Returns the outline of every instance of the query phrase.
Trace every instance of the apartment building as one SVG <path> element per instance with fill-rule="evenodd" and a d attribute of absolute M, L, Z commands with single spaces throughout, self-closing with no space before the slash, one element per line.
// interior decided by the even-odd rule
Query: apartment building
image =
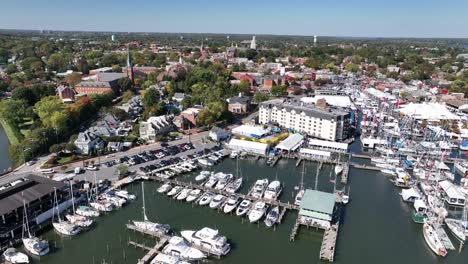
<path fill-rule="evenodd" d="M 274 124 L 283 128 L 292 129 L 299 132 L 307 134 L 309 136 L 330 141 L 341 141 L 345 139 L 349 136 L 350 118 L 350 113 L 345 111 L 328 108 L 320 108 L 313 104 L 307 104 L 298 100 L 292 100 L 277 99 L 268 101 L 261 102 L 259 109 L 259 123 L 264 124 Z"/>

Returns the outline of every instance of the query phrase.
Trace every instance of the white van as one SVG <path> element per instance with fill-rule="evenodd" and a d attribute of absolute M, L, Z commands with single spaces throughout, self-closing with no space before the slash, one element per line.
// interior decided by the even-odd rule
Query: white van
<path fill-rule="evenodd" d="M 43 174 L 51 174 L 55 173 L 55 170 L 51 169 L 42 169 L 39 171 Z"/>

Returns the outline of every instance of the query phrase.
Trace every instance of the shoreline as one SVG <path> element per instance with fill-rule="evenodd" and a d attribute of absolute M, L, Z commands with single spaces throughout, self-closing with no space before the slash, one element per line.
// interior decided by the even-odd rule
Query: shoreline
<path fill-rule="evenodd" d="M 14 132 L 12 128 L 4 119 L 0 118 L 0 125 L 2 126 L 5 133 L 8 139 L 10 145 L 17 144 L 21 141 L 16 137 Z"/>

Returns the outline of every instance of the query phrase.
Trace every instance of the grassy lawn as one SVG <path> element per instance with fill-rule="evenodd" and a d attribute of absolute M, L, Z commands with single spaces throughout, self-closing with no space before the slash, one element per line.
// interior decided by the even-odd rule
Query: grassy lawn
<path fill-rule="evenodd" d="M 24 122 L 19 125 L 20 131 L 25 137 L 29 134 L 31 125 L 33 124 L 33 120 L 28 118 L 29 119 L 24 119 Z"/>
<path fill-rule="evenodd" d="M 65 156 L 63 157 L 58 157 L 57 162 L 60 165 L 64 164 L 71 161 L 72 156 Z"/>
<path fill-rule="evenodd" d="M 12 127 L 6 121 L 2 119 L 0 119 L 0 123 L 2 126 L 10 142 L 10 144 L 18 144 L 20 141 L 15 134 Z"/>

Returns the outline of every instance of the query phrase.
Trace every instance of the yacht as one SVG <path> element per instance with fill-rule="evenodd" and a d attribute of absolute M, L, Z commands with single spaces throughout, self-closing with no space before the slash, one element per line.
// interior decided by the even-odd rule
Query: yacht
<path fill-rule="evenodd" d="M 202 193 L 203 192 L 199 189 L 195 189 L 191 191 L 190 192 L 187 197 L 186 200 L 188 202 L 192 202 L 196 200 Z"/>
<path fill-rule="evenodd" d="M 119 208 L 123 206 L 127 201 L 126 199 L 122 198 L 116 196 L 111 193 L 105 193 L 100 196 L 100 197 L 106 201 L 110 203 L 116 207 Z"/>
<path fill-rule="evenodd" d="M 279 207 L 277 206 L 275 207 L 269 211 L 266 217 L 265 221 L 264 221 L 267 227 L 272 227 L 278 221 L 279 217 Z"/>
<path fill-rule="evenodd" d="M 207 171 L 203 170 L 205 171 L 201 171 L 200 174 L 195 177 L 195 181 L 202 181 L 204 180 L 211 175 L 211 172 Z"/>
<path fill-rule="evenodd" d="M 254 202 L 253 208 L 249 213 L 248 217 L 250 222 L 253 223 L 254 223 L 260 220 L 265 214 L 267 209 L 267 205 L 263 202 L 259 201 L 255 203 Z"/>
<path fill-rule="evenodd" d="M 239 205 L 236 211 L 236 215 L 238 216 L 242 216 L 246 214 L 250 209 L 252 206 L 252 202 L 249 200 L 243 200 Z"/>
<path fill-rule="evenodd" d="M 441 241 L 433 226 L 426 221 L 423 226 L 423 234 L 426 242 L 433 252 L 438 255 L 444 257 L 447 255 L 447 251 L 444 245 Z"/>
<path fill-rule="evenodd" d="M 207 191 L 209 192 L 204 193 L 201 198 L 199 202 L 199 205 L 207 205 L 212 201 L 215 196 L 215 194 L 211 192 Z"/>
<path fill-rule="evenodd" d="M 163 248 L 162 253 L 172 256 L 178 257 L 185 260 L 190 261 L 198 261 L 203 259 L 207 257 L 206 256 L 203 252 L 188 245 L 187 244 L 182 237 L 176 236 L 172 236 L 169 240 L 167 245 Z"/>
<path fill-rule="evenodd" d="M 149 263 L 152 264 L 190 264 L 190 262 L 187 262 L 182 260 L 178 257 L 160 253 Z"/>
<path fill-rule="evenodd" d="M 280 181 L 272 181 L 268 186 L 264 194 L 264 198 L 270 200 L 276 200 L 279 196 L 282 190 L 282 185 Z"/>
<path fill-rule="evenodd" d="M 115 190 L 115 195 L 119 197 L 123 198 L 127 200 L 134 200 L 136 199 L 136 195 L 128 193 L 128 191 L 124 190 L 117 190 L 116 192 Z"/>
<path fill-rule="evenodd" d="M 87 217 L 76 214 L 68 214 L 64 217 L 72 224 L 74 224 L 80 227 L 87 228 L 91 226 L 93 224 L 93 220 Z"/>
<path fill-rule="evenodd" d="M 219 231 L 206 227 L 205 227 L 198 231 L 186 230 L 181 232 L 182 237 L 186 240 L 193 245 L 200 247 L 205 248 L 211 252 L 218 255 L 225 255 L 229 253 L 230 249 L 230 245 L 227 241 L 227 237 L 219 235 Z"/>
<path fill-rule="evenodd" d="M 300 205 L 303 197 L 305 193 L 305 191 L 306 190 L 302 189 L 296 194 L 295 199 L 295 200 L 294 204 L 298 206 Z"/>
<path fill-rule="evenodd" d="M 99 201 L 95 201 L 97 202 L 91 202 L 90 205 L 93 208 L 101 212 L 109 212 L 113 210 L 113 204 L 109 202 Z"/>
<path fill-rule="evenodd" d="M 234 177 L 232 174 L 226 174 L 222 173 L 218 178 L 218 181 L 215 187 L 216 190 L 223 190 L 229 183 L 233 181 Z"/>
<path fill-rule="evenodd" d="M 225 213 L 229 213 L 233 211 L 239 204 L 240 203 L 240 199 L 238 197 L 234 196 L 230 197 L 229 197 L 225 205 L 224 204 L 223 212 Z"/>
<path fill-rule="evenodd" d="M 233 181 L 232 181 L 226 186 L 225 191 L 229 193 L 234 193 L 238 191 L 241 187 L 243 182 L 243 178 L 242 177 L 237 179 Z"/>
<path fill-rule="evenodd" d="M 232 151 L 230 155 L 231 156 L 229 157 L 233 159 L 238 157 L 239 153 L 236 151 Z"/>
<path fill-rule="evenodd" d="M 468 221 L 464 221 L 459 219 L 447 218 L 446 217 L 445 222 L 450 231 L 453 233 L 456 238 L 464 242 L 465 241 L 467 236 L 468 236 Z"/>
<path fill-rule="evenodd" d="M 342 166 L 338 164 L 337 164 L 334 169 L 336 175 L 337 175 L 341 174 L 343 170 L 343 166 Z"/>
<path fill-rule="evenodd" d="M 268 179 L 261 179 L 256 181 L 251 191 L 251 196 L 255 198 L 262 198 L 266 188 L 267 187 L 269 182 Z"/>
<path fill-rule="evenodd" d="M 198 162 L 203 166 L 213 166 L 214 164 L 214 162 L 210 159 L 204 158 L 200 158 L 202 159 L 198 159 Z"/>
<path fill-rule="evenodd" d="M 23 202 L 24 211 L 23 212 L 23 225 L 22 236 L 23 234 L 22 241 L 24 246 L 26 250 L 27 251 L 32 254 L 38 256 L 43 256 L 49 253 L 50 247 L 49 249 L 49 244 L 46 240 L 42 240 L 39 238 L 31 235 L 29 227 L 29 223 L 27 211 L 25 202 Z M 27 236 L 24 235 L 27 234 Z"/>
<path fill-rule="evenodd" d="M 29 263 L 29 257 L 25 254 L 16 250 L 15 248 L 7 248 L 3 253 L 3 255 L 4 259 L 10 263 L 14 264 L 25 263 Z"/>
<path fill-rule="evenodd" d="M 185 188 L 177 195 L 176 199 L 179 200 L 186 200 L 186 198 L 187 198 L 189 194 L 192 190 L 191 188 Z"/>
<path fill-rule="evenodd" d="M 143 221 L 138 221 L 132 220 L 133 224 L 138 228 L 143 230 L 156 233 L 165 234 L 169 233 L 170 229 L 170 226 L 166 224 L 161 224 L 149 221 L 147 216 L 146 213 L 145 203 L 144 190 L 144 182 L 142 182 L 142 199 L 143 207 L 142 205 L 143 217 Z"/>
<path fill-rule="evenodd" d="M 216 209 L 223 205 L 223 204 L 226 200 L 226 197 L 224 195 L 218 194 L 211 200 L 211 201 L 209 205 L 210 208 L 215 209 Z"/>
<path fill-rule="evenodd" d="M 166 183 L 162 185 L 157 189 L 158 194 L 159 193 L 165 193 L 169 192 L 172 188 L 172 185 L 170 183 Z"/>
<path fill-rule="evenodd" d="M 78 215 L 84 216 L 87 217 L 96 217 L 100 216 L 100 212 L 90 207 L 86 206 L 80 206 L 76 209 L 75 213 Z"/>
<path fill-rule="evenodd" d="M 385 174 L 391 175 L 392 176 L 396 176 L 396 173 L 394 169 L 392 168 L 383 168 L 385 169 L 381 169 L 380 171 Z"/>
<path fill-rule="evenodd" d="M 59 220 L 59 222 L 53 222 L 53 226 L 56 231 L 60 234 L 68 236 L 74 236 L 80 233 L 81 229 L 76 225 L 66 221 Z"/>
<path fill-rule="evenodd" d="M 463 176 L 461 177 L 468 175 L 468 161 L 458 161 L 460 162 L 455 162 L 455 169 Z"/>
<path fill-rule="evenodd" d="M 176 186 L 170 190 L 167 194 L 170 198 L 171 197 L 177 195 L 181 190 L 182 192 L 183 187 L 181 186 Z"/>
<path fill-rule="evenodd" d="M 205 187 L 212 188 L 215 186 L 218 181 L 218 175 L 220 174 L 215 174 L 210 176 L 208 181 L 204 184 Z"/>

